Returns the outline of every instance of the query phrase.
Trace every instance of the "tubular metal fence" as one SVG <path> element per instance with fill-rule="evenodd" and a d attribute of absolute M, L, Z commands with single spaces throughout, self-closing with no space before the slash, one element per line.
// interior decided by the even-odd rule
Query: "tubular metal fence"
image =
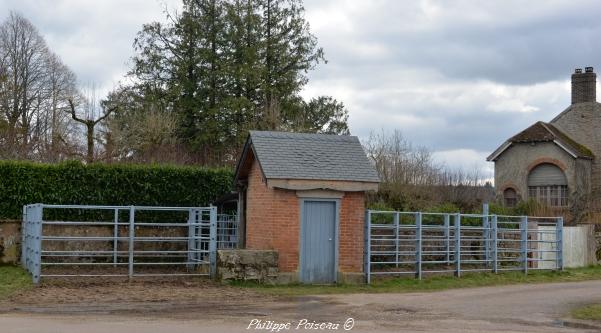
<path fill-rule="evenodd" d="M 365 268 L 368 284 L 372 276 L 381 275 L 413 275 L 420 280 L 424 274 L 436 274 L 453 273 L 457 276 L 461 276 L 462 272 L 488 271 L 492 272 L 520 270 L 526 273 L 530 270 L 545 269 L 563 270 L 562 236 L 564 220 L 560 217 L 543 217 L 511 216 L 480 214 L 459 214 L 383 211 L 367 210 L 366 215 L 366 259 Z"/>
<path fill-rule="evenodd" d="M 43 277 L 73 277 L 77 276 L 100 277 L 174 276 L 213 276 L 215 272 L 216 252 L 218 248 L 235 248 L 237 244 L 237 216 L 218 214 L 215 207 L 179 207 L 60 205 L 32 204 L 23 207 L 22 265 L 31 273 L 35 284 Z"/>

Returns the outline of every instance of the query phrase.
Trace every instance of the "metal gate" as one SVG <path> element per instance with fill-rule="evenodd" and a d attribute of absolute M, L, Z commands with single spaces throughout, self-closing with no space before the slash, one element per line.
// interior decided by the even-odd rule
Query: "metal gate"
<path fill-rule="evenodd" d="M 563 270 L 562 234 L 563 230 L 563 217 L 553 217 L 508 216 L 483 214 L 458 214 L 385 211 L 367 210 L 366 217 L 365 271 L 368 283 L 373 275 L 413 275 L 420 280 L 424 274 L 437 274 L 452 273 L 459 277 L 464 272 L 479 272 L 522 271 L 526 273 L 530 270 L 548 269 Z"/>
<path fill-rule="evenodd" d="M 237 244 L 237 217 L 231 215 L 217 214 L 216 207 L 181 207 L 58 205 L 32 204 L 23 207 L 22 264 L 32 275 L 34 283 L 38 283 L 42 277 L 126 277 L 131 278 L 143 276 L 214 276 L 216 267 L 216 252 L 218 248 L 235 248 Z"/>

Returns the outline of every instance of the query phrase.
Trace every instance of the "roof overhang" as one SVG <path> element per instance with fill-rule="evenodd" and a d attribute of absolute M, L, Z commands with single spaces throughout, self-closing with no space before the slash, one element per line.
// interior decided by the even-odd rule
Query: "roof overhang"
<path fill-rule="evenodd" d="M 499 147 L 489 156 L 488 156 L 486 160 L 489 161 L 494 161 L 507 149 L 512 145 L 512 142 L 508 141 L 507 141 L 504 143 Z"/>
<path fill-rule="evenodd" d="M 510 147 L 515 143 L 513 142 L 507 141 L 502 145 L 494 152 L 488 157 L 487 156 L 487 161 L 496 161 L 502 153 L 503 153 Z M 549 143 L 553 143 L 559 147 L 571 156 L 576 159 L 578 156 L 575 152 L 559 141 L 558 140 L 554 140 L 552 141 L 533 141 L 532 143 L 540 142 L 543 143 L 547 142 Z M 517 142 L 520 143 L 529 143 L 527 142 Z"/>
<path fill-rule="evenodd" d="M 234 176 L 234 186 L 239 184 L 240 180 L 248 178 L 248 173 L 252 164 L 253 160 L 258 158 L 253 146 L 251 136 L 249 135 L 244 145 L 242 153 L 237 165 Z M 261 171 L 263 178 L 266 178 L 260 162 L 259 163 L 259 167 Z"/>
<path fill-rule="evenodd" d="M 379 183 L 375 182 L 348 181 L 334 180 L 322 180 L 300 179 L 267 179 L 267 186 L 271 188 L 275 188 L 291 190 L 330 190 L 348 192 L 378 191 Z"/>
<path fill-rule="evenodd" d="M 574 158 L 578 158 L 578 156 L 575 152 L 568 148 L 560 142 L 558 140 L 554 140 L 553 142 L 569 154 Z"/>

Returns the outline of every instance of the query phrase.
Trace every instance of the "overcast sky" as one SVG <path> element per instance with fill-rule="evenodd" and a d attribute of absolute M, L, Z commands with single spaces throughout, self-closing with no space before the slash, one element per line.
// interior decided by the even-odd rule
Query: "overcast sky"
<path fill-rule="evenodd" d="M 508 137 L 538 120 L 548 121 L 568 106 L 570 98 L 569 77 L 575 67 L 599 66 L 601 26 L 601 2 L 592 0 L 491 1 L 369 0 L 305 0 L 307 18 L 325 53 L 329 64 L 321 65 L 311 74 L 304 96 L 331 95 L 345 103 L 350 113 L 351 133 L 365 139 L 371 130 L 400 129 L 406 138 L 435 152 L 436 158 L 454 167 L 482 167 L 492 176 L 492 165 L 484 161 L 486 156 Z M 164 19 L 163 8 L 178 9 L 180 0 L 1 0 L 0 12 L 5 18 L 10 10 L 16 10 L 28 18 L 38 27 L 50 46 L 77 75 L 82 83 L 94 83 L 106 92 L 119 82 L 129 67 L 133 39 L 143 23 Z"/>

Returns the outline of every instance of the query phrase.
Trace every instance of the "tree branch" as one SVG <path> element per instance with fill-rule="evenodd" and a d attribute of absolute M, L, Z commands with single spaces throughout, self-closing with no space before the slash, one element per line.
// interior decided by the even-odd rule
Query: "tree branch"
<path fill-rule="evenodd" d="M 87 124 L 87 121 L 83 119 L 80 118 L 76 115 L 75 108 L 73 101 L 70 97 L 68 100 L 70 111 L 72 119 L 78 122 L 85 124 Z"/>

